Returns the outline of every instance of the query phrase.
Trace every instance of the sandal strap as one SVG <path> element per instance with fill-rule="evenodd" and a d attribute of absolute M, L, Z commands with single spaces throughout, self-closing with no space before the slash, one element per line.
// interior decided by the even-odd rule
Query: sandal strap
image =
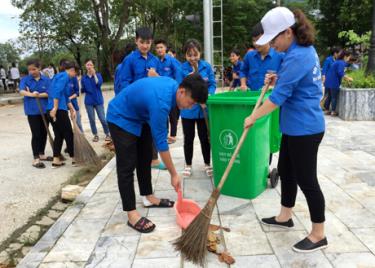
<path fill-rule="evenodd" d="M 134 226 L 137 230 L 147 230 L 154 227 L 152 226 L 154 225 L 151 221 L 144 217 L 141 217 L 138 221 Z M 148 223 L 152 223 L 152 225 L 146 228 L 145 227 Z"/>

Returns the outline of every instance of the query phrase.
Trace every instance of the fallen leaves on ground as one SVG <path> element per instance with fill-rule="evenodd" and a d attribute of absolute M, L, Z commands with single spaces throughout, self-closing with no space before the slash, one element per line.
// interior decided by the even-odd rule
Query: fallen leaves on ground
<path fill-rule="evenodd" d="M 218 255 L 219 261 L 230 265 L 235 263 L 235 259 L 231 256 L 229 252 L 225 251 L 225 247 L 224 246 L 221 242 L 219 234 L 214 232 L 220 231 L 219 230 L 221 229 L 228 232 L 231 230 L 228 228 L 223 227 L 216 225 L 212 225 L 212 223 L 209 227 L 209 231 L 207 237 L 207 250 L 212 253 Z"/>

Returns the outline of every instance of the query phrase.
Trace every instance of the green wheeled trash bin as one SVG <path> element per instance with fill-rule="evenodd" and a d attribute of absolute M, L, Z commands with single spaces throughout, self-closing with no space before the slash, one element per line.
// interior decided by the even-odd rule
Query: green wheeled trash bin
<path fill-rule="evenodd" d="M 249 116 L 253 109 L 259 96 L 258 92 L 228 92 L 214 95 L 209 97 L 207 104 L 208 104 L 210 132 L 210 139 L 212 151 L 212 155 L 215 185 L 217 186 L 227 166 L 243 132 L 244 119 Z M 258 196 L 266 189 L 267 185 L 270 149 L 270 114 L 258 119 L 250 130 L 240 151 L 235 161 L 227 180 L 222 189 L 221 193 L 227 195 L 248 199 L 252 199 Z"/>

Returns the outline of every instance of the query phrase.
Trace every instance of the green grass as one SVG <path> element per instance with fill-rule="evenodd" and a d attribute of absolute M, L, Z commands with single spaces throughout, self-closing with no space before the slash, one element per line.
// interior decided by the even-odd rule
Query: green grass
<path fill-rule="evenodd" d="M 348 82 L 343 79 L 343 83 L 341 84 L 345 87 L 350 88 L 371 88 L 375 89 L 375 77 L 374 75 L 370 75 L 366 76 L 365 71 L 366 70 L 361 69 L 359 70 L 349 72 L 348 71 L 346 75 L 351 77 L 353 78 L 353 82 Z"/>

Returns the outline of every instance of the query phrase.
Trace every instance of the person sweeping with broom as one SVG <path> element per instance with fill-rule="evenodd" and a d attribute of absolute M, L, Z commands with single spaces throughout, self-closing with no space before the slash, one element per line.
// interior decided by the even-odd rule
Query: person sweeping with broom
<path fill-rule="evenodd" d="M 57 168 L 66 164 L 60 160 L 60 159 L 63 142 L 65 140 L 67 147 L 67 151 L 72 159 L 72 165 L 75 165 L 74 154 L 73 133 L 71 123 L 68 114 L 68 109 L 69 109 L 72 120 L 75 120 L 75 110 L 69 98 L 70 96 L 70 79 L 76 75 L 76 64 L 70 61 L 66 61 L 63 63 L 64 67 L 64 71 L 61 72 L 54 76 L 49 90 L 47 110 L 49 117 L 49 119 L 52 125 L 55 136 L 53 147 L 53 158 L 52 167 Z"/>
<path fill-rule="evenodd" d="M 274 48 L 280 52 L 285 52 L 285 57 L 277 74 L 267 75 L 265 83 L 276 80 L 275 86 L 271 95 L 255 113 L 245 119 L 244 126 L 249 128 L 261 117 L 280 107 L 280 129 L 283 135 L 279 157 L 278 168 L 281 179 L 281 209 L 279 215 L 261 220 L 262 224 L 291 229 L 294 225 L 292 218 L 292 210 L 295 204 L 297 192 L 297 186 L 299 186 L 306 198 L 312 223 L 312 229 L 308 236 L 293 246 L 293 250 L 299 252 L 311 252 L 327 247 L 328 243 L 324 232 L 325 210 L 325 202 L 323 194 L 320 188 L 317 176 L 317 159 L 318 149 L 324 135 L 325 127 L 324 115 L 320 106 L 320 100 L 322 96 L 322 85 L 319 58 L 313 46 L 314 38 L 314 29 L 302 11 L 297 10 L 293 13 L 285 7 L 278 7 L 269 11 L 263 18 L 261 22 L 265 33 L 257 42 L 258 46 L 271 42 Z"/>
<path fill-rule="evenodd" d="M 155 207 L 169 208 L 174 206 L 174 202 L 167 199 L 158 199 L 153 194 L 151 176 L 152 146 L 153 141 L 171 177 L 171 184 L 177 192 L 180 187 L 180 177 L 177 173 L 170 155 L 167 140 L 168 132 L 166 122 L 170 112 L 176 105 L 181 109 L 191 108 L 195 103 L 206 103 L 208 92 L 206 83 L 199 74 L 192 74 L 184 79 L 180 85 L 170 77 L 152 77 L 139 79 L 121 91 L 109 104 L 107 112 L 107 119 L 112 139 L 115 146 L 117 172 L 119 189 L 122 201 L 123 210 L 127 212 L 128 220 L 128 226 L 142 233 L 148 233 L 154 230 L 155 226 L 149 219 L 142 217 L 136 209 L 136 201 L 134 187 L 134 172 L 136 168 L 140 193 L 143 198 L 143 205 L 148 208 Z"/>

